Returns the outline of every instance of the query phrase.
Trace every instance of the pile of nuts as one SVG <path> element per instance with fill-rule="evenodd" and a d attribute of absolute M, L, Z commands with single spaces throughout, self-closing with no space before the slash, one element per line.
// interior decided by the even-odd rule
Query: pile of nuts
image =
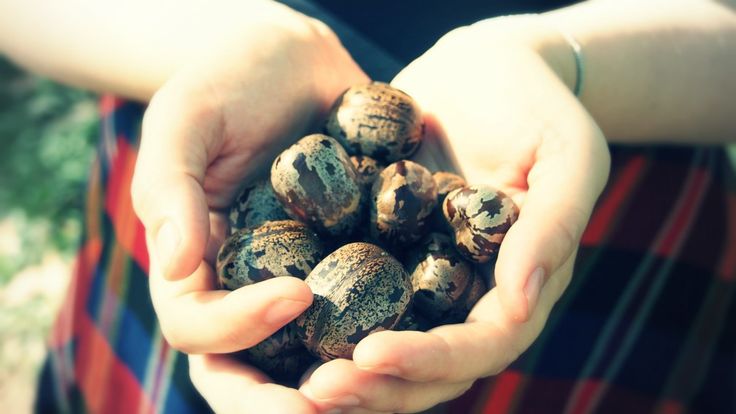
<path fill-rule="evenodd" d="M 269 177 L 246 188 L 231 209 L 229 220 L 233 232 L 218 254 L 216 268 L 221 288 L 232 290 L 278 276 L 292 276 L 304 279 L 314 294 L 314 302 L 301 316 L 256 346 L 240 352 L 252 364 L 282 383 L 293 383 L 318 357 L 325 361 L 336 358 L 350 358 L 357 343 L 371 333 L 383 330 L 427 330 L 440 325 L 462 322 L 475 303 L 490 289 L 478 266 L 493 260 L 507 231 L 517 218 L 518 209 L 509 197 L 488 186 L 468 186 L 462 177 L 448 172 L 432 172 L 410 159 L 421 143 L 424 128 L 421 111 L 410 96 L 384 83 L 375 82 L 350 88 L 334 103 L 323 133 L 306 136 L 281 153 L 273 163 Z"/>

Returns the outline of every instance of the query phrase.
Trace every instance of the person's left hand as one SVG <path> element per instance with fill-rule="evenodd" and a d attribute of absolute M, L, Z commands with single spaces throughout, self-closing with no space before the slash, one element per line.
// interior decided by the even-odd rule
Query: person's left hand
<path fill-rule="evenodd" d="M 438 144 L 446 145 L 455 156 L 469 184 L 489 184 L 509 194 L 520 208 L 520 216 L 504 239 L 495 268 L 496 286 L 475 306 L 465 323 L 438 327 L 426 333 L 384 331 L 369 336 L 358 344 L 352 360 L 338 359 L 321 365 L 300 388 L 323 411 L 342 408 L 347 412 L 416 412 L 454 398 L 465 392 L 476 379 L 499 373 L 524 352 L 540 333 L 551 310 L 570 280 L 577 247 L 595 202 L 607 180 L 610 158 L 604 137 L 591 117 L 541 55 L 523 42 L 514 43 L 502 33 L 514 24 L 507 19 L 487 22 L 451 32 L 396 77 L 393 84 L 415 98 L 424 110 L 428 132 L 419 159 L 437 161 Z M 562 48 L 558 59 L 573 59 L 570 49 Z M 561 36 L 552 30 L 548 36 Z"/>

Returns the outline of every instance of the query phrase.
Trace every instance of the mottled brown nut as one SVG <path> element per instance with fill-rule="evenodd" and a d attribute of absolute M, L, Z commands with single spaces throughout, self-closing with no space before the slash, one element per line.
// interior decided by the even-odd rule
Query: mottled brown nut
<path fill-rule="evenodd" d="M 467 185 L 465 179 L 458 175 L 453 173 L 442 171 L 433 173 L 433 178 L 437 186 L 437 206 L 432 212 L 428 221 L 431 229 L 434 231 L 443 232 L 448 234 L 452 234 L 452 228 L 446 220 L 442 210 L 443 203 L 448 193 L 456 189 L 464 187 Z"/>
<path fill-rule="evenodd" d="M 410 157 L 418 148 L 423 134 L 423 124 L 421 110 L 412 98 L 402 91 L 380 82 L 375 82 L 368 84 L 355 86 L 348 89 L 335 103 L 328 118 L 326 129 L 327 134 L 338 139 L 352 155 L 367 155 L 381 162 L 389 163 Z"/>
<path fill-rule="evenodd" d="M 454 190 L 449 193 L 443 205 L 444 216 L 453 228 L 455 241 L 458 251 L 466 257 L 478 263 L 485 263 L 497 254 L 504 236 L 516 220 L 519 212 L 518 208 L 512 200 L 502 192 L 489 186 L 472 186 Z"/>
<path fill-rule="evenodd" d="M 232 231 L 257 227 L 269 221 L 285 220 L 290 218 L 277 198 L 273 190 L 269 179 L 262 179 L 248 186 L 244 189 L 231 207 L 228 218 Z"/>
<path fill-rule="evenodd" d="M 393 247 L 414 242 L 421 239 L 426 229 L 426 220 L 436 205 L 437 193 L 435 184 L 430 172 L 422 166 L 412 161 L 402 160 L 387 166 L 373 184 L 371 202 L 371 236 Z"/>
<path fill-rule="evenodd" d="M 364 206 L 363 197 L 356 170 L 342 146 L 333 138 L 320 134 L 313 134 L 303 138 L 279 155 L 273 163 L 271 171 L 271 181 L 273 189 L 286 211 L 292 218 L 306 223 L 320 233 L 332 236 L 341 236 L 351 234 L 360 222 Z"/>
<path fill-rule="evenodd" d="M 357 343 L 371 333 L 394 328 L 407 309 L 411 296 L 411 286 L 408 275 L 401 264 L 388 253 L 379 247 L 368 243 L 351 243 L 340 248 L 321 261 L 305 280 L 314 294 L 313 304 L 295 320 L 299 334 L 307 349 L 324 360 L 339 358 L 350 358 Z"/>
<path fill-rule="evenodd" d="M 291 276 L 304 279 L 324 256 L 324 248 L 317 235 L 303 224 L 292 220 L 268 222 L 256 228 L 240 230 L 230 236 L 222 246 L 217 256 L 216 269 L 221 287 L 232 290 L 278 276 Z"/>
<path fill-rule="evenodd" d="M 409 253 L 407 262 L 407 269 L 410 275 L 414 292 L 412 302 L 415 310 L 433 321 L 441 321 L 447 315 L 464 306 L 460 300 L 466 296 L 472 285 L 475 278 L 474 266 L 465 260 L 458 254 L 450 237 L 440 233 L 432 233 L 422 240 L 418 247 Z"/>
<path fill-rule="evenodd" d="M 290 322 L 272 335 L 253 347 L 236 353 L 236 357 L 244 359 L 248 363 L 261 370 L 277 382 L 286 385 L 297 386 L 299 378 L 317 359 L 304 347 L 296 332 L 294 326 Z"/>
<path fill-rule="evenodd" d="M 438 325 L 444 325 L 460 323 L 464 322 L 467 318 L 470 312 L 475 305 L 488 290 L 483 278 L 478 275 L 477 270 L 473 275 L 465 292 L 457 301 L 454 306 L 450 311 L 443 315 L 441 319 L 437 321 Z"/>
<path fill-rule="evenodd" d="M 432 176 L 437 186 L 437 190 L 438 204 L 441 205 L 448 194 L 452 191 L 459 188 L 465 187 L 467 184 L 464 178 L 456 174 L 444 171 L 434 172 Z"/>
<path fill-rule="evenodd" d="M 360 184 L 369 191 L 373 183 L 380 173 L 384 168 L 384 166 L 371 157 L 360 155 L 355 155 L 350 157 L 351 162 L 355 166 Z"/>

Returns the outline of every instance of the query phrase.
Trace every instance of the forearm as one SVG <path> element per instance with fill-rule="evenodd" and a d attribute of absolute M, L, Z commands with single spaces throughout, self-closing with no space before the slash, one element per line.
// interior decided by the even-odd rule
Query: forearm
<path fill-rule="evenodd" d="M 242 28 L 263 16 L 278 10 L 281 6 L 269 1 L 228 0 L 213 2 L 194 0 L 172 1 L 153 1 L 129 0 L 123 1 L 87 0 L 44 1 L 36 0 L 0 0 L 0 51 L 17 63 L 33 71 L 70 84 L 93 90 L 111 92 L 145 101 L 181 66 L 205 55 L 206 50 L 226 41 L 236 41 Z"/>
<path fill-rule="evenodd" d="M 478 24 L 488 37 L 489 44 L 507 45 L 516 41 L 539 52 L 561 79 L 572 89 L 577 75 L 571 46 L 560 33 L 567 32 L 582 45 L 583 78 L 580 99 L 610 140 L 626 142 L 654 141 L 685 142 L 720 142 L 736 139 L 736 13 L 728 6 L 713 1 L 627 0 L 600 0 L 587 2 L 539 16 L 520 16 L 507 19 L 491 19 Z"/>
<path fill-rule="evenodd" d="M 736 139 L 736 13 L 727 7 L 710 1 L 618 1 L 595 1 L 555 12 L 546 17 L 559 27 L 570 32 L 582 46 L 584 58 L 584 83 L 580 98 L 609 138 L 625 141 L 638 141 L 644 139 L 663 139 L 675 141 Z"/>

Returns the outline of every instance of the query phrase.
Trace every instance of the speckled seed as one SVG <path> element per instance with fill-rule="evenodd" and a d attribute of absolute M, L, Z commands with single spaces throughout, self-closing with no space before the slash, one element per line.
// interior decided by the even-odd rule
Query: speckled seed
<path fill-rule="evenodd" d="M 350 157 L 351 162 L 355 167 L 358 174 L 358 179 L 361 185 L 369 191 L 373 183 L 380 173 L 384 168 L 384 166 L 371 157 L 360 155 L 355 155 Z"/>
<path fill-rule="evenodd" d="M 279 155 L 273 163 L 271 171 L 271 181 L 273 189 L 288 214 L 293 218 L 308 224 L 319 232 L 333 236 L 350 234 L 359 223 L 364 206 L 362 194 L 356 171 L 344 149 L 334 139 L 322 134 L 314 134 L 303 138 Z"/>
<path fill-rule="evenodd" d="M 448 172 L 441 171 L 433 173 L 433 178 L 437 186 L 437 206 L 432 212 L 428 220 L 431 230 L 441 232 L 452 234 L 452 228 L 445 218 L 442 209 L 443 202 L 448 193 L 458 188 L 461 188 L 467 185 L 464 178 L 456 174 Z"/>
<path fill-rule="evenodd" d="M 404 160 L 392 164 L 385 168 L 373 184 L 371 202 L 371 235 L 375 238 L 392 246 L 396 246 L 414 242 L 420 239 L 425 231 L 427 218 L 435 206 L 437 197 L 436 186 L 430 172 L 426 168 L 412 161 Z"/>
<path fill-rule="evenodd" d="M 444 214 L 454 231 L 454 236 L 457 249 L 466 257 L 478 263 L 486 262 L 496 255 L 506 233 L 518 217 L 518 208 L 512 200 L 502 192 L 488 186 L 472 186 L 454 190 L 449 193 L 443 205 Z"/>
<path fill-rule="evenodd" d="M 423 124 L 421 111 L 413 99 L 402 91 L 380 82 L 351 87 L 334 103 L 325 128 L 328 135 L 337 138 L 351 154 L 369 155 L 379 161 L 388 163 L 407 158 L 415 152 L 421 142 L 423 131 Z"/>
<path fill-rule="evenodd" d="M 416 311 L 434 321 L 439 321 L 455 308 L 462 305 L 459 300 L 464 297 L 471 286 L 475 277 L 473 265 L 464 260 L 457 252 L 450 237 L 440 233 L 432 233 L 422 240 L 418 247 L 408 254 L 407 269 L 410 274 L 414 293 L 412 301 Z"/>
<path fill-rule="evenodd" d="M 437 321 L 438 325 L 443 325 L 460 323 L 464 322 L 472 309 L 480 299 L 488 290 L 482 276 L 481 278 L 476 271 L 469 282 L 469 285 L 462 296 L 458 299 L 453 308 L 442 316 L 442 318 Z"/>
<path fill-rule="evenodd" d="M 233 234 L 225 241 L 217 257 L 216 270 L 221 287 L 232 290 L 278 276 L 292 276 L 304 279 L 324 256 L 324 249 L 317 235 L 303 224 L 292 220 L 268 222 L 257 228 L 241 230 Z"/>
<path fill-rule="evenodd" d="M 252 228 L 257 227 L 268 221 L 276 221 L 289 219 L 289 217 L 278 200 L 273 190 L 269 179 L 261 179 L 250 185 L 245 188 L 232 206 L 229 213 L 229 223 L 233 231 L 248 228 Z"/>
<path fill-rule="evenodd" d="M 441 206 L 448 193 L 456 189 L 464 187 L 467 185 L 464 178 L 456 174 L 444 171 L 434 172 L 432 176 L 437 186 L 437 190 L 438 204 Z"/>
<path fill-rule="evenodd" d="M 236 357 L 261 370 L 278 383 L 296 387 L 301 376 L 317 359 L 303 346 L 292 324 L 287 324 L 272 335 L 253 347 L 236 353 Z"/>
<path fill-rule="evenodd" d="M 351 243 L 340 248 L 321 261 L 305 280 L 314 294 L 314 303 L 295 320 L 299 334 L 307 348 L 324 360 L 339 358 L 350 358 L 357 343 L 371 333 L 394 328 L 407 309 L 411 296 L 411 286 L 408 275 L 401 264 L 395 258 L 379 247 L 368 243 Z"/>

